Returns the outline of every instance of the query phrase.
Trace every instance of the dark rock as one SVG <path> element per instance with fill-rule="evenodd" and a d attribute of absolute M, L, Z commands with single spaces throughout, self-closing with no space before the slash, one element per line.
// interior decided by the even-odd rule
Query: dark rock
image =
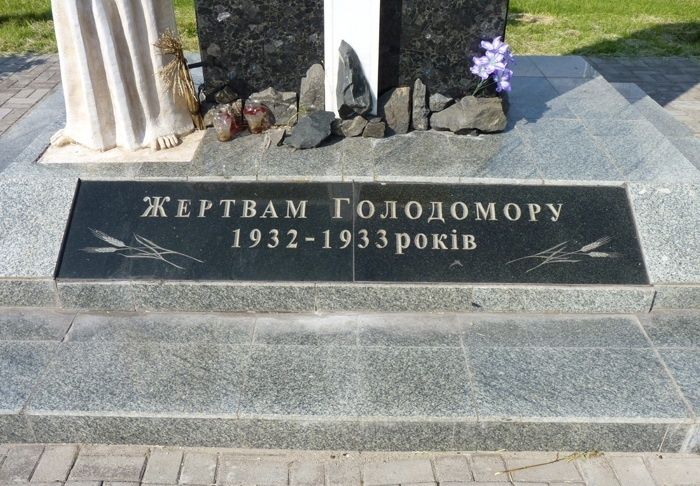
<path fill-rule="evenodd" d="M 431 95 L 429 99 L 429 108 L 431 112 L 439 112 L 454 104 L 455 100 L 452 98 L 444 95 L 440 93 L 436 93 Z"/>
<path fill-rule="evenodd" d="M 305 149 L 317 147 L 331 134 L 331 125 L 335 119 L 335 114 L 331 112 L 321 111 L 313 113 L 306 117 L 301 118 L 293 130 L 292 135 L 284 140 L 284 144 L 299 149 Z"/>
<path fill-rule="evenodd" d="M 371 109 L 372 103 L 370 86 L 363 72 L 361 64 L 357 55 L 350 45 L 342 40 L 339 52 L 340 56 L 338 68 L 338 79 L 336 91 L 338 111 L 341 118 L 346 119 L 366 113 Z"/>
<path fill-rule="evenodd" d="M 220 104 L 228 104 L 233 102 L 238 99 L 238 94 L 234 92 L 232 88 L 228 86 L 224 86 L 224 87 L 216 92 L 214 96 L 216 102 Z"/>
<path fill-rule="evenodd" d="M 427 89 L 420 79 L 417 79 L 414 84 L 413 93 L 412 122 L 412 126 L 414 130 L 429 130 L 429 121 L 430 111 L 428 107 Z"/>
<path fill-rule="evenodd" d="M 281 146 L 283 141 L 285 137 L 286 132 L 285 128 L 272 128 L 266 132 L 268 135 L 270 142 L 270 146 Z"/>
<path fill-rule="evenodd" d="M 467 96 L 457 103 L 442 111 L 432 115 L 430 121 L 432 128 L 439 130 L 448 130 L 460 134 L 467 133 L 471 130 L 478 130 L 482 132 L 496 132 L 504 130 L 507 124 L 506 112 L 506 101 L 501 97 L 483 98 L 476 98 L 472 96 Z"/>
<path fill-rule="evenodd" d="M 345 137 L 357 137 L 363 134 L 363 132 L 368 123 L 366 119 L 361 116 L 358 116 L 354 118 L 349 120 L 342 120 L 340 124 L 340 134 Z"/>
<path fill-rule="evenodd" d="M 398 87 L 390 90 L 382 95 L 379 100 L 378 105 L 379 116 L 385 118 L 389 134 L 406 134 L 409 130 L 411 119 L 411 87 Z"/>
<path fill-rule="evenodd" d="M 275 125 L 292 125 L 296 123 L 297 117 L 297 96 L 295 92 L 280 92 L 271 87 L 261 92 L 251 94 L 249 98 L 250 101 L 264 105 L 270 110 L 272 117 L 272 123 Z"/>
<path fill-rule="evenodd" d="M 300 116 L 304 116 L 313 112 L 325 110 L 325 72 L 322 64 L 314 64 L 309 69 L 301 81 L 299 100 L 299 112 Z"/>
<path fill-rule="evenodd" d="M 362 136 L 365 138 L 382 138 L 385 136 L 386 126 L 385 122 L 380 118 L 372 118 L 367 124 L 363 132 Z"/>

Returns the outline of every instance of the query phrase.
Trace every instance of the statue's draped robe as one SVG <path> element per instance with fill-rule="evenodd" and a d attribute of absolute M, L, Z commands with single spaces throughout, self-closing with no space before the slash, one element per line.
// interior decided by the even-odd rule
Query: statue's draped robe
<path fill-rule="evenodd" d="M 59 53 L 67 119 L 63 134 L 78 143 L 97 150 L 107 150 L 117 146 L 130 150 L 148 146 L 159 137 L 175 134 L 182 135 L 192 131 L 193 125 L 185 101 L 181 99 L 175 100 L 160 78 L 160 70 L 170 59 L 164 57 L 154 45 L 165 30 L 175 31 L 175 18 L 171 0 L 52 0 L 52 9 Z"/>

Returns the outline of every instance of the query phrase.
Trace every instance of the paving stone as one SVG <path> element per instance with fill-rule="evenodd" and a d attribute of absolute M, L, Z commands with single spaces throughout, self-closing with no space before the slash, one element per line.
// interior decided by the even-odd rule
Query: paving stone
<path fill-rule="evenodd" d="M 510 108 L 508 114 L 509 118 L 518 120 L 523 119 L 534 122 L 542 118 L 569 119 L 576 119 L 576 115 L 571 110 L 564 101 L 559 99 L 560 94 L 545 77 L 533 77 L 520 79 L 513 86 L 512 91 L 509 95 Z"/>
<path fill-rule="evenodd" d="M 148 457 L 147 466 L 141 483 L 160 484 L 175 484 L 177 483 L 183 456 L 182 451 L 176 450 L 153 449 Z"/>
<path fill-rule="evenodd" d="M 615 475 L 612 468 L 605 457 L 599 457 L 586 460 L 577 461 L 582 474 L 582 476 L 586 483 L 592 486 L 621 486 Z"/>
<path fill-rule="evenodd" d="M 651 475 L 656 478 L 658 484 L 676 484 L 681 485 L 692 484 L 700 479 L 700 457 L 690 457 L 678 458 L 658 456 L 652 456 L 647 459 Z"/>
<path fill-rule="evenodd" d="M 71 207 L 76 185 L 73 180 L 44 180 L 13 178 L 0 178 L 0 203 L 3 208 L 3 217 L 0 221 L 0 244 L 4 250 L 0 253 L 0 277 L 53 277 L 54 271 Z"/>
<path fill-rule="evenodd" d="M 618 457 L 610 457 L 609 461 L 612 465 L 621 486 L 655 486 L 655 483 L 648 471 L 643 461 L 640 457 Z"/>
<path fill-rule="evenodd" d="M 500 455 L 492 454 L 475 454 L 470 457 L 471 468 L 475 481 L 480 482 L 492 482 L 497 483 L 508 482 L 507 474 L 500 474 L 496 475 L 496 473 L 501 473 L 507 469 L 504 460 Z"/>
<path fill-rule="evenodd" d="M 357 463 L 338 460 L 337 461 L 329 462 L 325 464 L 326 475 L 327 479 L 327 486 L 355 486 L 361 484 L 361 472 L 360 467 Z"/>
<path fill-rule="evenodd" d="M 80 451 L 81 455 L 91 455 L 114 456 L 146 456 L 149 451 L 149 447 L 144 445 L 120 444 L 86 444 L 82 446 Z"/>
<path fill-rule="evenodd" d="M 629 193 L 637 224 L 648 273 L 653 284 L 666 283 L 700 283 L 700 259 L 696 258 L 700 251 L 700 230 L 695 217 L 700 211 L 700 186 L 688 184 L 658 185 L 631 183 L 629 187 Z"/>
<path fill-rule="evenodd" d="M 0 465 L 0 482 L 28 482 L 44 449 L 43 445 L 23 445 L 10 448 L 4 460 Z"/>
<path fill-rule="evenodd" d="M 208 453 L 185 452 L 183 457 L 182 470 L 180 476 L 180 484 L 191 485 L 210 485 L 215 483 L 215 477 L 217 465 L 217 455 Z"/>
<path fill-rule="evenodd" d="M 255 459 L 243 459 L 235 457 L 222 456 L 218 473 L 217 484 L 228 485 L 260 484 L 268 486 L 287 486 L 288 482 L 288 468 L 287 463 L 278 460 L 265 458 Z"/>
<path fill-rule="evenodd" d="M 12 340 L 27 341 L 31 340 L 52 341 L 61 341 L 75 316 L 74 312 L 51 310 L 10 309 L 0 312 L 0 341 Z"/>
<path fill-rule="evenodd" d="M 464 355 L 461 349 L 439 348 L 416 348 L 373 347 L 361 348 L 359 360 L 360 372 L 360 386 L 357 392 L 359 401 L 358 408 L 360 416 L 430 416 L 434 417 L 475 416 L 476 412 L 471 405 L 471 393 Z"/>
<path fill-rule="evenodd" d="M 461 347 L 461 333 L 453 315 L 417 314 L 368 314 L 359 317 L 359 344 L 365 346 L 415 346 L 438 347 Z"/>
<path fill-rule="evenodd" d="M 256 316 L 246 315 L 199 314 L 175 313 L 116 313 L 104 314 L 82 313 L 76 317 L 68 337 L 68 341 L 113 342 L 153 342 L 192 343 L 205 342 L 235 344 L 251 343 Z"/>
<path fill-rule="evenodd" d="M 77 459 L 69 477 L 70 480 L 92 480 L 115 481 L 130 481 L 137 482 L 140 480 L 143 468 L 146 461 L 146 456 L 112 456 L 84 455 L 80 454 Z"/>
<path fill-rule="evenodd" d="M 569 417 L 613 417 L 684 418 L 687 413 L 681 400 L 652 351 L 641 349 L 627 349 L 505 348 L 470 349 L 469 356 L 480 416 Z"/>
<path fill-rule="evenodd" d="M 511 472 L 511 475 L 515 481 L 532 482 L 550 482 L 554 481 L 569 482 L 580 481 L 581 477 L 574 463 L 565 461 L 544 465 L 538 465 L 556 459 L 556 454 L 537 455 L 529 458 L 527 454 L 507 454 L 504 456 L 508 470 L 511 470 L 536 465 L 536 467 L 530 467 Z"/>
<path fill-rule="evenodd" d="M 577 56 L 527 56 L 546 77 L 568 77 L 589 78 L 595 76 L 597 73 L 584 57 Z"/>
<path fill-rule="evenodd" d="M 381 485 L 411 483 L 433 483 L 435 479 L 433 475 L 432 467 L 429 460 L 400 460 L 381 462 L 371 462 L 363 465 L 363 476 L 364 484 L 368 486 Z"/>
<path fill-rule="evenodd" d="M 63 344 L 60 352 L 46 373 L 42 383 L 35 392 L 31 406 L 32 412 L 45 411 L 134 412 L 235 414 L 242 384 L 242 369 L 248 349 L 240 346 L 206 343 L 189 345 L 162 343 L 108 343 L 72 342 Z"/>
<path fill-rule="evenodd" d="M 271 345 L 357 345 L 357 317 L 346 315 L 297 315 L 288 316 L 282 315 L 261 315 L 257 317 L 255 327 L 255 343 Z"/>
<path fill-rule="evenodd" d="M 661 349 L 660 352 L 662 358 L 670 370 L 685 397 L 694 409 L 696 414 L 700 411 L 700 348 L 679 350 Z"/>
<path fill-rule="evenodd" d="M 246 370 L 246 383 L 239 411 L 243 415 L 323 415 L 342 416 L 354 414 L 356 409 L 356 394 L 358 389 L 357 354 L 356 349 L 341 347 L 294 346 L 255 346 L 251 352 L 250 361 L 251 366 Z"/>
<path fill-rule="evenodd" d="M 656 312 L 641 316 L 640 320 L 645 331 L 654 344 L 659 347 L 700 347 L 700 312 L 694 311 L 683 311 L 679 312 Z"/>
<path fill-rule="evenodd" d="M 50 361 L 56 350 L 56 343 L 44 342 L 5 342 L 0 342 L 0 410 L 19 412 L 28 398 L 37 379 Z"/>
<path fill-rule="evenodd" d="M 467 482 L 472 480 L 472 475 L 468 463 L 467 457 L 463 456 L 445 456 L 441 457 L 437 457 L 433 460 L 437 478 L 441 484 L 448 482 Z"/>
<path fill-rule="evenodd" d="M 639 328 L 635 319 L 631 317 L 615 316 L 555 316 L 551 315 L 529 316 L 494 316 L 475 316 L 464 319 L 465 345 L 477 348 L 486 346 L 493 347 L 623 347 L 645 348 L 650 346 Z"/>
<path fill-rule="evenodd" d="M 301 462 L 295 462 L 290 465 L 289 478 L 289 484 L 292 486 L 319 486 L 325 484 L 325 469 L 323 464 L 307 461 L 303 461 Z"/>
<path fill-rule="evenodd" d="M 43 482 L 66 481 L 77 455 L 78 448 L 73 445 L 61 445 L 57 446 L 46 446 L 44 451 L 32 476 L 32 482 Z"/>

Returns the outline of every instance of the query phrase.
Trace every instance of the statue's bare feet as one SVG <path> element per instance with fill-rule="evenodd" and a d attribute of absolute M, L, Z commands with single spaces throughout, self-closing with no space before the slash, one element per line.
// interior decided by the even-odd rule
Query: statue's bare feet
<path fill-rule="evenodd" d="M 151 148 L 156 151 L 163 150 L 175 147 L 181 143 L 180 138 L 174 134 L 158 137 L 151 143 Z"/>
<path fill-rule="evenodd" d="M 55 147 L 63 147 L 67 145 L 75 143 L 76 142 L 65 134 L 63 128 L 54 134 L 50 139 L 50 144 Z"/>

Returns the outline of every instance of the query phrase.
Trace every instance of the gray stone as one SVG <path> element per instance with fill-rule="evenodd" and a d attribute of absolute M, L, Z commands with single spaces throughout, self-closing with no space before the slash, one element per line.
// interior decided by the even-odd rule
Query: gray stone
<path fill-rule="evenodd" d="M 408 133 L 411 123 L 411 87 L 398 87 L 393 88 L 382 95 L 378 101 L 378 115 L 386 120 L 388 132 L 390 134 L 403 134 Z"/>
<path fill-rule="evenodd" d="M 255 344 L 278 345 L 333 345 L 356 346 L 358 341 L 356 316 L 336 315 L 300 315 L 261 315 L 256 319 L 255 328 Z"/>
<path fill-rule="evenodd" d="M 359 361 L 361 386 L 357 392 L 359 401 L 358 410 L 360 416 L 418 417 L 476 417 L 476 412 L 470 401 L 472 396 L 464 354 L 461 349 L 404 347 L 368 347 L 360 349 Z"/>
<path fill-rule="evenodd" d="M 316 147 L 331 135 L 331 125 L 335 119 L 335 115 L 332 112 L 320 111 L 311 114 L 301 119 L 294 129 L 291 136 L 285 139 L 284 144 L 299 149 L 307 149 Z"/>
<path fill-rule="evenodd" d="M 317 293 L 316 297 L 317 309 L 321 311 L 372 311 L 389 312 L 396 311 L 413 312 L 428 311 L 443 312 L 471 310 L 471 286 L 436 286 L 364 284 L 362 286 L 338 284 L 317 284 L 316 289 Z"/>
<path fill-rule="evenodd" d="M 430 110 L 428 106 L 427 88 L 419 78 L 414 82 L 413 91 L 412 120 L 412 128 L 415 130 L 429 130 L 429 122 Z"/>
<path fill-rule="evenodd" d="M 276 150 L 268 150 L 263 153 L 259 161 L 258 176 L 259 180 L 287 180 L 292 179 L 297 181 L 302 180 L 322 180 L 326 181 L 330 178 L 340 179 L 342 175 L 342 167 L 341 163 L 342 151 L 337 143 L 325 143 L 312 150 L 297 150 L 288 145 L 283 146 Z"/>
<path fill-rule="evenodd" d="M 480 417 L 522 416 L 527 417 L 614 417 L 658 419 L 667 418 L 684 419 L 688 412 L 652 350 L 639 349 L 567 348 L 482 348 L 469 350 L 470 369 L 473 377 Z"/>
<path fill-rule="evenodd" d="M 465 331 L 464 340 L 465 345 L 477 349 L 483 347 L 564 347 L 568 348 L 587 347 L 610 348 L 622 347 L 631 348 L 646 348 L 650 347 L 635 318 L 631 317 L 603 316 L 570 316 L 534 315 L 530 316 L 494 315 L 486 317 L 475 316 L 468 319 L 464 324 Z"/>
<path fill-rule="evenodd" d="M 57 303 L 56 299 L 55 282 L 51 279 L 33 279 L 29 280 L 19 279 L 0 279 L 0 306 L 7 307 L 56 307 Z"/>
<path fill-rule="evenodd" d="M 597 77 L 592 79 L 578 78 L 550 78 L 548 80 L 560 94 L 559 100 L 564 102 L 576 116 L 582 119 L 615 119 L 619 120 L 642 119 L 642 115 L 602 77 Z"/>
<path fill-rule="evenodd" d="M 65 229 L 68 219 L 76 186 L 76 179 L 64 179 L 4 178 L 0 177 L 0 205 L 2 209 L 2 217 L 0 221 L 0 277 L 31 278 L 53 276 Z"/>
<path fill-rule="evenodd" d="M 685 397 L 693 408 L 696 415 L 700 412 L 700 349 L 696 347 L 691 349 L 661 349 L 660 352 L 662 358 L 670 370 L 673 376 Z"/>
<path fill-rule="evenodd" d="M 272 128 L 266 132 L 270 142 L 270 146 L 275 147 L 282 145 L 287 131 L 283 128 Z"/>
<path fill-rule="evenodd" d="M 273 284 L 180 282 L 166 282 L 162 283 L 145 283 L 131 284 L 138 298 L 136 307 L 140 310 L 154 311 L 227 312 L 245 312 L 249 311 L 268 312 L 302 312 L 315 310 L 314 285 L 310 284 L 277 283 Z"/>
<path fill-rule="evenodd" d="M 350 416 L 355 414 L 356 406 L 356 397 L 359 386 L 357 368 L 357 352 L 354 348 L 307 346 L 256 346 L 251 351 L 249 367 L 246 374 L 246 385 L 239 409 L 240 416 L 245 417 L 261 415 L 334 416 Z"/>
<path fill-rule="evenodd" d="M 58 297 L 62 307 L 70 309 L 113 310 L 131 311 L 135 309 L 134 299 L 133 284 L 129 282 L 107 281 L 97 282 L 57 281 Z"/>
<path fill-rule="evenodd" d="M 247 100 L 262 104 L 269 108 L 273 118 L 273 124 L 278 125 L 294 125 L 297 120 L 297 94 L 294 92 L 281 92 L 269 87 L 263 91 L 251 94 Z"/>
<path fill-rule="evenodd" d="M 371 118 L 363 131 L 362 136 L 366 138 L 382 138 L 385 136 L 386 128 L 386 123 L 379 118 Z"/>
<path fill-rule="evenodd" d="M 700 348 L 700 312 L 696 311 L 686 311 L 682 312 L 653 312 L 640 317 L 643 328 L 656 347 L 691 347 Z"/>
<path fill-rule="evenodd" d="M 45 342 L 0 342 L 0 411 L 19 412 L 24 406 L 37 380 L 48 364 L 53 356 L 57 347 L 57 343 Z"/>
<path fill-rule="evenodd" d="M 251 342 L 254 330 L 255 316 L 245 315 L 166 313 L 114 313 L 104 314 L 84 313 L 78 315 L 74 321 L 67 339 L 68 341 L 89 342 L 123 342 L 206 343 L 247 344 Z"/>
<path fill-rule="evenodd" d="M 429 96 L 429 108 L 431 112 L 438 112 L 442 111 L 456 102 L 453 98 L 444 95 L 440 93 L 435 93 Z"/>
<path fill-rule="evenodd" d="M 621 287 L 611 288 L 581 287 L 551 287 L 541 286 L 528 288 L 524 287 L 497 287 L 475 286 L 473 290 L 473 310 L 491 312 L 524 312 L 623 313 L 641 313 L 648 312 L 651 308 L 654 292 L 651 288 L 632 287 L 626 288 Z"/>
<path fill-rule="evenodd" d="M 347 137 L 357 137 L 362 135 L 368 123 L 368 122 L 363 116 L 357 116 L 353 118 L 346 120 L 342 120 L 339 125 L 339 131 L 342 136 Z"/>
<path fill-rule="evenodd" d="M 20 415 L 15 413 L 9 414 L 0 413 L 0 442 L 5 443 L 32 443 L 37 442 L 35 435 L 29 424 L 26 415 Z"/>
<path fill-rule="evenodd" d="M 0 341 L 9 340 L 28 341 L 32 340 L 53 341 L 61 341 L 75 316 L 74 312 L 54 310 L 6 309 L 0 315 Z"/>
<path fill-rule="evenodd" d="M 629 184 L 629 193 L 651 282 L 655 284 L 700 283 L 700 228 L 697 223 L 697 214 L 700 214 L 700 185 L 682 184 Z"/>
<path fill-rule="evenodd" d="M 363 450 L 396 451 L 437 451 L 454 450 L 453 441 L 455 422 L 450 421 L 421 419 L 417 420 L 403 420 L 386 418 L 384 419 L 364 420 L 360 421 L 358 430 L 360 442 Z"/>
<path fill-rule="evenodd" d="M 339 49 L 338 78 L 336 91 L 338 112 L 343 119 L 349 118 L 355 115 L 362 115 L 368 112 L 372 106 L 371 88 L 363 72 L 361 64 L 357 55 L 350 45 L 342 41 Z"/>
<path fill-rule="evenodd" d="M 502 97 L 482 98 L 476 98 L 472 96 L 466 96 L 457 103 L 431 116 L 430 124 L 433 129 L 440 130 L 448 130 L 454 133 L 462 134 L 474 130 L 490 133 L 505 130 L 507 123 L 505 101 Z"/>
<path fill-rule="evenodd" d="M 188 344 L 119 342 L 109 343 L 87 342 L 71 342 L 62 344 L 61 350 L 45 373 L 43 382 L 35 390 L 30 408 L 35 415 L 43 411 L 64 412 L 138 412 L 235 414 L 240 397 L 247 347 L 208 343 Z"/>
<path fill-rule="evenodd" d="M 23 445 L 11 448 L 4 460 L 0 469 L 0 482 L 5 484 L 9 483 L 28 482 L 44 449 L 44 445 Z"/>
<path fill-rule="evenodd" d="M 461 347 L 461 328 L 457 323 L 454 315 L 418 314 L 366 314 L 358 317 L 359 333 L 359 344 L 365 346 L 411 346 L 434 347 Z"/>
<path fill-rule="evenodd" d="M 320 450 L 360 450 L 364 445 L 358 432 L 359 424 L 356 417 L 333 417 L 326 419 L 316 416 L 306 420 L 302 419 L 281 417 L 277 419 L 270 419 L 243 418 L 238 421 L 246 448 Z"/>
<path fill-rule="evenodd" d="M 302 78 L 301 83 L 299 99 L 299 112 L 300 116 L 304 116 L 313 112 L 325 110 L 325 72 L 322 64 L 314 64 L 308 70 L 305 77 Z"/>
<path fill-rule="evenodd" d="M 700 309 L 700 286 L 656 286 L 656 297 L 654 300 L 654 310 L 673 309 Z"/>

